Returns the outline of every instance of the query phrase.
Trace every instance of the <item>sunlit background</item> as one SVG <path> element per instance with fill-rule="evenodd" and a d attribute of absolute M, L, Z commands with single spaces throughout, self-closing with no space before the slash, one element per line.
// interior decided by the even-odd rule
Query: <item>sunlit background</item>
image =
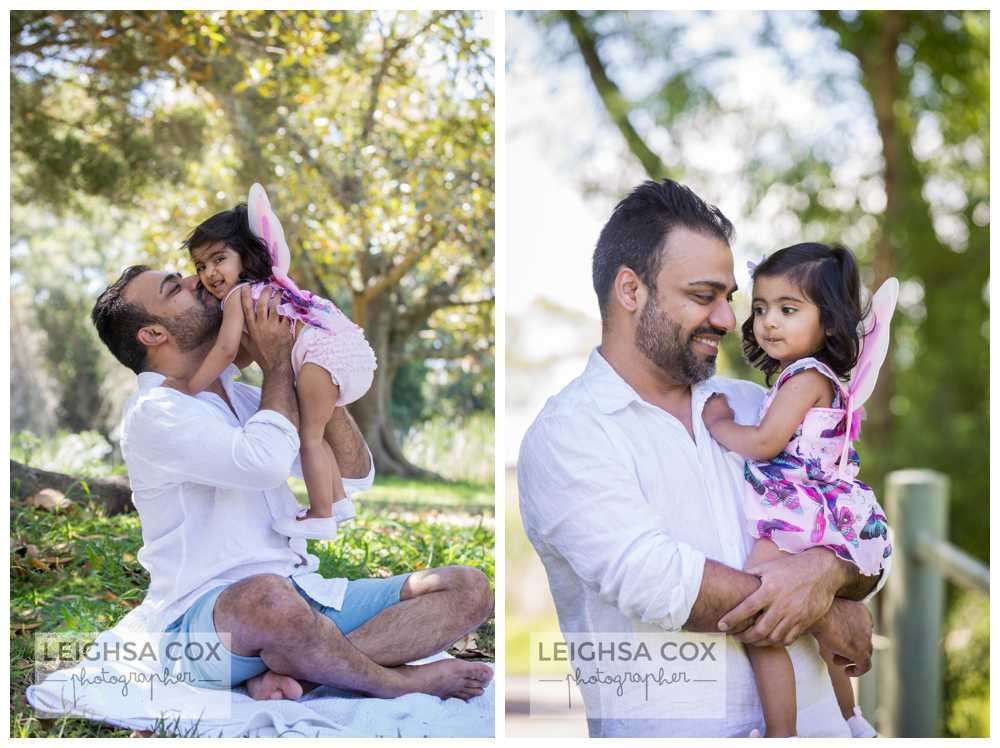
<path fill-rule="evenodd" d="M 889 12 L 662 13 L 606 11 L 507 14 L 508 271 L 507 414 L 505 457 L 508 467 L 507 504 L 509 725 L 514 734 L 586 734 L 580 722 L 542 722 L 524 717 L 529 632 L 558 629 L 542 568 L 521 529 L 513 470 L 523 434 L 548 398 L 578 376 L 600 336 L 598 309 L 590 278 L 590 259 L 597 237 L 617 201 L 646 178 L 668 176 L 683 182 L 723 211 L 736 226 L 737 319 L 745 319 L 748 310 L 746 261 L 799 241 L 841 241 L 858 254 L 866 287 L 895 274 L 902 284 L 890 362 L 883 371 L 860 444 L 864 478 L 882 495 L 886 473 L 902 467 L 932 467 L 951 478 L 951 541 L 988 563 L 987 397 L 988 327 L 988 15 L 984 12 Z M 985 599 L 951 589 L 948 597 L 943 735 L 988 735 L 988 619 Z M 730 334 L 720 358 L 720 373 L 763 381 L 739 358 L 739 340 Z M 594 51 L 603 75 L 589 68 L 583 51 Z"/>

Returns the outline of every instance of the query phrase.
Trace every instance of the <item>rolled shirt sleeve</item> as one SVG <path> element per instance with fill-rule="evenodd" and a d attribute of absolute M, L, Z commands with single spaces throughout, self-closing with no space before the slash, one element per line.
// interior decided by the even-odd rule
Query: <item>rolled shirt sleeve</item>
<path fill-rule="evenodd" d="M 299 438 L 296 428 L 287 418 L 272 410 L 257 411 L 242 427 L 229 425 L 214 407 L 169 388 L 158 387 L 152 390 L 132 412 L 127 426 L 128 440 L 122 444 L 130 460 L 142 460 L 158 474 L 171 476 L 171 482 L 194 482 L 224 488 L 255 490 L 274 488 L 286 482 L 299 449 Z"/>
<path fill-rule="evenodd" d="M 597 593 L 600 599 L 635 620 L 677 631 L 685 624 L 699 591 L 705 564 L 704 554 L 686 543 L 675 541 L 668 530 L 668 518 L 651 507 L 643 495 L 636 474 L 603 430 L 595 424 L 581 424 L 580 420 L 550 417 L 536 422 L 523 441 L 518 464 L 518 476 L 522 515 L 529 538 L 544 544 L 567 562 L 583 584 Z"/>

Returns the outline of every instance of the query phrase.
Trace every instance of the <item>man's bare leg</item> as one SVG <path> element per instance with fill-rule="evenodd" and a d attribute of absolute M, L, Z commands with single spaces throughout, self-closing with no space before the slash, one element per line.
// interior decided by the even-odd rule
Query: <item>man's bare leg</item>
<path fill-rule="evenodd" d="M 394 666 L 435 654 L 472 631 L 492 614 L 492 595 L 485 575 L 471 567 L 453 566 L 414 572 L 408 577 L 401 590 L 401 602 L 387 609 L 347 635 L 350 642 L 380 665 Z M 288 676 L 270 670 L 247 681 L 248 694 L 257 699 L 297 699 L 318 685 L 307 681 L 298 681 Z M 481 695 L 492 676 L 492 671 L 484 664 L 479 673 L 479 682 L 470 684 L 458 698 L 470 698 Z M 417 635 L 420 631 L 437 633 L 429 638 Z"/>
<path fill-rule="evenodd" d="M 450 566 L 441 568 L 417 571 L 409 576 L 401 589 L 400 602 L 384 610 L 348 635 L 350 642 L 378 664 L 391 667 L 436 654 L 474 630 L 491 615 L 493 600 L 487 577 L 476 569 L 464 566 Z"/>
<path fill-rule="evenodd" d="M 411 667 L 384 667 L 370 658 L 341 633 L 329 619 L 315 612 L 286 579 L 275 575 L 259 575 L 234 584 L 220 595 L 213 614 L 217 630 L 231 632 L 231 649 L 235 654 L 261 657 L 270 669 L 254 683 L 255 698 L 297 697 L 301 695 L 301 685 L 290 681 L 321 683 L 384 697 L 392 697 L 411 692 L 429 693 L 441 697 L 471 698 L 479 693 L 493 673 L 488 667 L 478 663 L 447 660 Z M 470 600 L 447 625 L 449 637 L 454 630 L 465 628 L 448 642 L 455 640 L 482 621 L 489 612 L 487 597 Z M 440 650 L 442 619 L 438 618 L 424 647 L 435 646 L 427 653 Z M 399 621 L 407 629 L 413 622 Z M 280 678 L 278 674 L 288 675 L 289 681 Z M 469 595 L 469 587 L 465 586 L 462 593 Z M 409 641 L 410 648 L 420 642 Z M 440 616 L 442 608 L 434 605 Z M 444 596 L 448 602 L 454 594 Z M 389 640 L 380 640 L 383 647 Z"/>

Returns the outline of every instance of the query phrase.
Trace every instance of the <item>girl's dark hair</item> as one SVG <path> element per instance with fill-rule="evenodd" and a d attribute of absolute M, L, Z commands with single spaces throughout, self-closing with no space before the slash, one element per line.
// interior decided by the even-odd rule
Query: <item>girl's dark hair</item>
<path fill-rule="evenodd" d="M 828 366 L 840 379 L 845 379 L 856 364 L 860 349 L 859 325 L 866 313 L 860 302 L 860 282 L 857 262 L 850 250 L 838 244 L 802 243 L 781 249 L 770 255 L 753 271 L 752 278 L 782 276 L 797 285 L 808 299 L 818 307 L 820 322 L 825 333 L 823 347 L 812 355 Z M 768 356 L 757 342 L 753 330 L 753 312 L 742 325 L 743 351 L 747 362 L 765 373 L 768 387 L 772 376 L 780 370 L 780 362 Z"/>
<path fill-rule="evenodd" d="M 268 251 L 263 241 L 252 232 L 249 226 L 247 204 L 241 203 L 232 209 L 220 212 L 207 219 L 195 228 L 183 245 L 189 252 L 203 246 L 223 242 L 240 255 L 243 268 L 240 279 L 248 281 L 266 281 L 272 276 L 272 262 Z"/>

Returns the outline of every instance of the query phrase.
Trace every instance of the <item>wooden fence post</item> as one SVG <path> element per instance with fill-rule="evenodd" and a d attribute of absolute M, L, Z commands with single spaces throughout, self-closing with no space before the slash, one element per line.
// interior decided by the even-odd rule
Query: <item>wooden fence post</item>
<path fill-rule="evenodd" d="M 914 554 L 921 536 L 933 541 L 945 541 L 947 535 L 948 478 L 932 470 L 911 469 L 892 472 L 887 477 L 886 506 L 889 524 L 893 529 L 893 568 L 882 597 L 886 633 L 891 639 L 889 654 L 880 661 L 880 690 L 888 719 L 880 727 L 887 737 L 935 737 L 940 735 L 942 687 L 942 624 L 944 601 L 944 576 L 937 565 L 920 562 Z"/>

